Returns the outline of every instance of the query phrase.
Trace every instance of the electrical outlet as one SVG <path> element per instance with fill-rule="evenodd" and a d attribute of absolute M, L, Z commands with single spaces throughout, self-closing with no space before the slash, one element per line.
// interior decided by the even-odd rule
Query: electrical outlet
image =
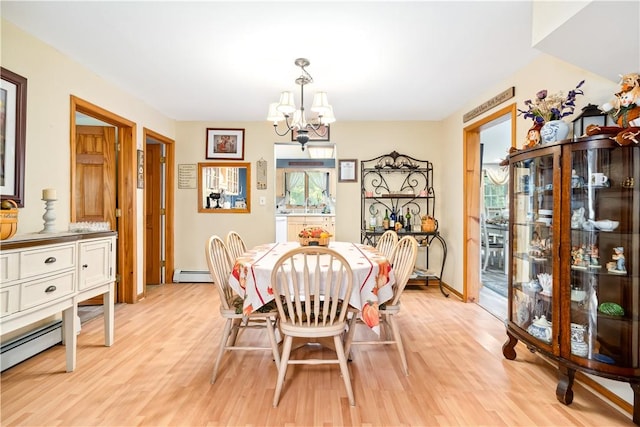
<path fill-rule="evenodd" d="M 266 197 L 262 196 L 259 199 L 259 204 L 264 206 L 265 204 L 266 206 Z"/>

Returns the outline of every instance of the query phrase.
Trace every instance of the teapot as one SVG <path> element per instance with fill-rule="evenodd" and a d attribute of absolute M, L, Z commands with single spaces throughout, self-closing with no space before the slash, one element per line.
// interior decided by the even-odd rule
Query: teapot
<path fill-rule="evenodd" d="M 546 319 L 545 315 L 541 315 L 539 318 L 535 316 L 534 320 L 528 328 L 527 332 L 536 338 L 548 343 L 552 342 L 552 323 Z"/>

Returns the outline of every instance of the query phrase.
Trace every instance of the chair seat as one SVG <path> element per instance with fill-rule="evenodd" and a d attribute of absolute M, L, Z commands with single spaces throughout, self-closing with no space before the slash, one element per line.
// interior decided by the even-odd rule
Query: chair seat
<path fill-rule="evenodd" d="M 281 332 L 287 335 L 298 337 L 325 337 L 334 336 L 341 333 L 346 328 L 346 322 L 341 324 L 340 323 L 324 326 L 293 325 L 289 323 L 280 322 L 280 328 Z"/>
<path fill-rule="evenodd" d="M 224 312 L 230 312 L 232 311 L 239 315 L 243 315 L 243 309 L 244 299 L 237 295 L 232 295 L 228 300 L 229 307 L 233 307 L 233 310 L 229 310 Z M 274 299 L 256 310 L 254 313 L 264 313 L 277 312 L 277 307 Z"/>

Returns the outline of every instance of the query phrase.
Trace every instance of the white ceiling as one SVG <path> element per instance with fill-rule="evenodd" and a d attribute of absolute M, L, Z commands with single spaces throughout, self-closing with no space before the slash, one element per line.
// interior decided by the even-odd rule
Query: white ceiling
<path fill-rule="evenodd" d="M 308 88 L 306 99 L 308 109 L 313 91 L 327 91 L 338 120 L 441 120 L 458 110 L 470 99 L 481 95 L 487 87 L 497 84 L 531 61 L 540 52 L 531 47 L 532 1 L 499 1 L 279 2 L 239 2 L 75 1 L 16 2 L 2 0 L 0 4 L 2 17 L 47 43 L 175 120 L 230 121 L 265 121 L 268 104 L 277 100 L 282 90 L 299 90 L 294 81 L 301 71 L 293 65 L 295 58 L 306 57 L 312 62 L 308 69 L 315 81 Z"/>

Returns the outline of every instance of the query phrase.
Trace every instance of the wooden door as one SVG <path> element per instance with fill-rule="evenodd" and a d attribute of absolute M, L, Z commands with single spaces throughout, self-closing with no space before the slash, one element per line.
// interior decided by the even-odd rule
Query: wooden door
<path fill-rule="evenodd" d="M 75 222 L 108 222 L 112 230 L 117 229 L 115 212 L 116 206 L 116 134 L 115 127 L 107 126 L 78 126 L 76 128 L 76 143 L 75 150 L 76 154 L 75 195 Z M 85 304 L 102 305 L 102 296 L 86 300 Z"/>
<path fill-rule="evenodd" d="M 145 225 L 146 229 L 145 236 L 146 241 L 145 264 L 145 284 L 158 284 L 162 283 L 162 261 L 163 259 L 162 250 L 162 165 L 161 161 L 162 157 L 162 144 L 146 144 L 145 155 Z"/>

